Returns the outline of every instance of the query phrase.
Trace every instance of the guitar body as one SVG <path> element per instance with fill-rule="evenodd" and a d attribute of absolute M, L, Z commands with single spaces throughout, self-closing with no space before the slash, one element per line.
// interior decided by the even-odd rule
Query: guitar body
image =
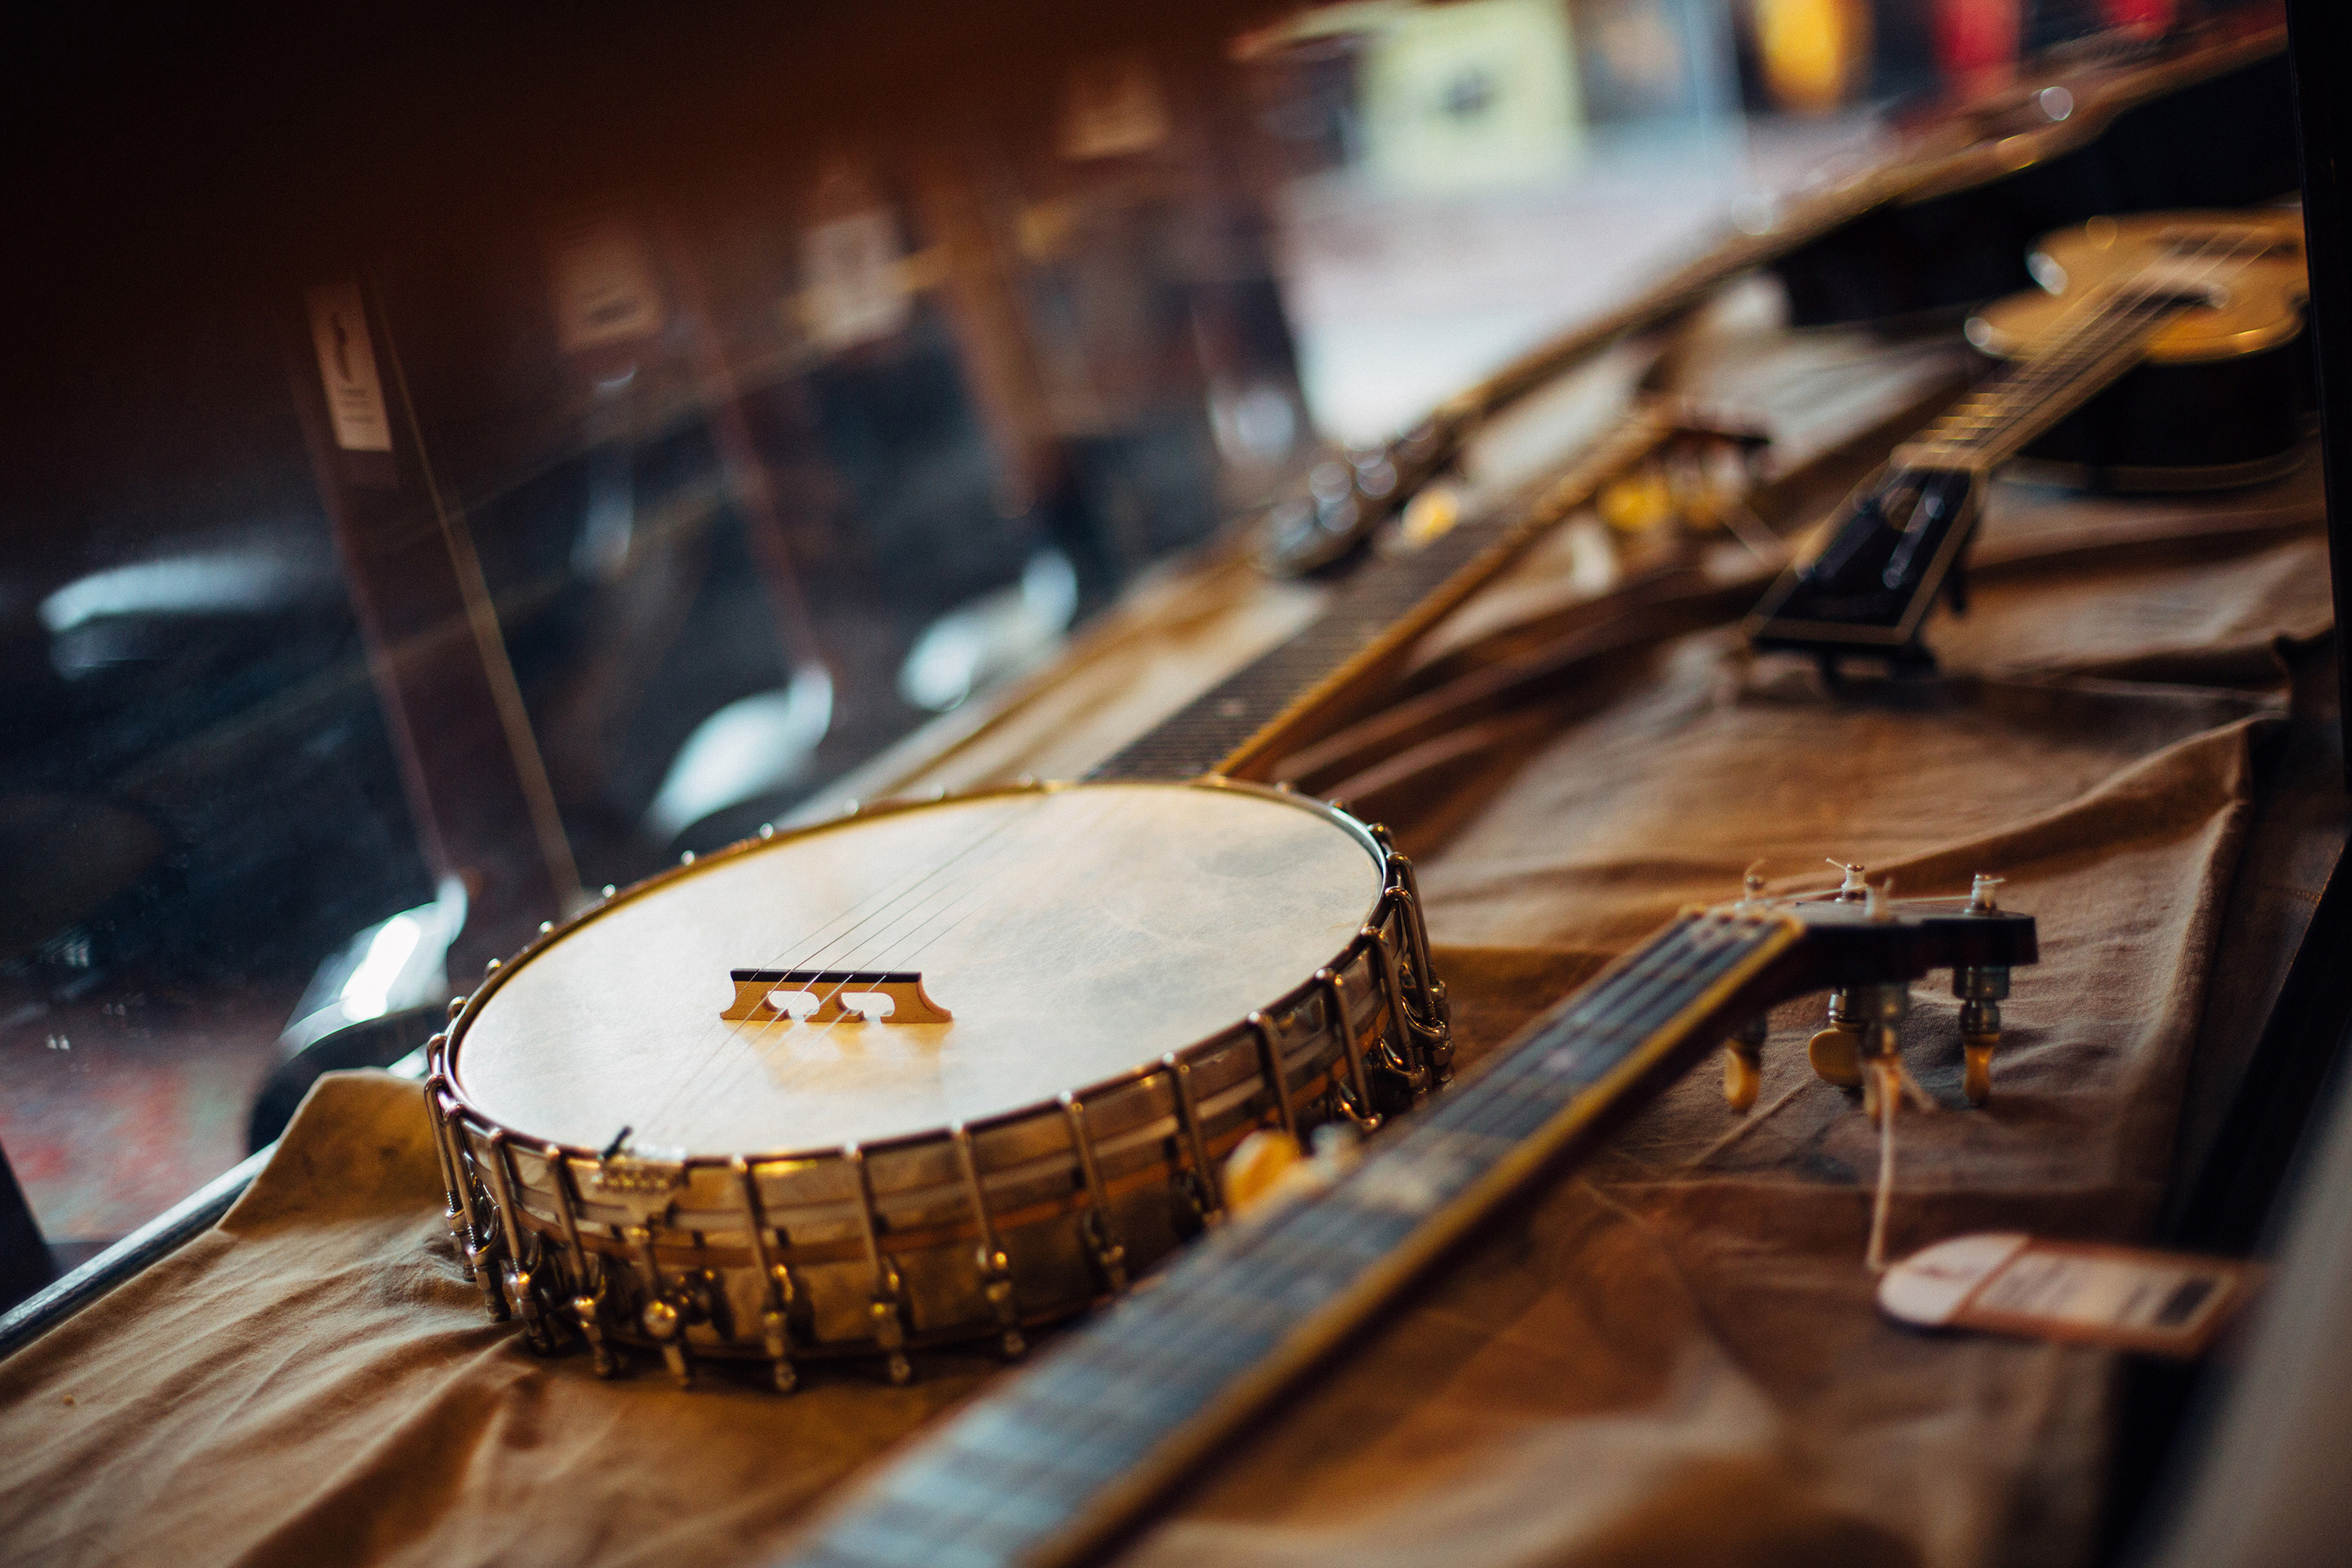
<path fill-rule="evenodd" d="M 1996 300 L 1969 320 L 1969 341 L 1991 360 L 2006 363 L 2062 324 L 2069 310 L 2183 246 L 2219 242 L 2220 236 L 2263 233 L 2273 241 L 2265 255 L 2235 273 L 2217 304 L 2183 311 L 2161 327 L 2145 347 L 2143 362 L 2021 452 L 2026 475 L 2090 488 L 2128 490 L 2211 489 L 2260 481 L 2293 465 L 2313 400 L 2303 309 L 2308 292 L 2299 210 L 2272 209 L 2103 217 L 2044 236 L 2027 262 L 2040 287 Z"/>
<path fill-rule="evenodd" d="M 2275 199 L 2299 185 L 2289 74 L 2273 18 L 2257 17 L 2237 37 L 2218 37 L 2185 51 L 2177 64 L 2136 60 L 2062 62 L 2055 69 L 2031 70 L 2010 92 L 2009 129 L 2017 140 L 1990 147 L 1979 166 L 1875 210 L 1787 257 L 1774 267 L 1789 294 L 1793 326 L 1887 319 L 1977 303 L 2029 285 L 2021 262 L 2036 234 L 2093 214 L 2250 205 Z M 2094 138 L 2082 142 L 2068 133 L 2095 121 L 2103 100 L 2120 91 L 2132 99 Z M 2155 79 L 2178 78 L 2168 90 L 2132 80 L 2135 67 Z"/>
<path fill-rule="evenodd" d="M 2060 476 L 2126 489 L 2212 488 L 2256 480 L 2293 466 L 2310 390 L 2302 318 L 2308 288 L 2301 214 L 2290 209 L 2106 216 L 2045 237 L 2028 259 L 2040 288 L 1997 301 L 1969 321 L 1968 337 L 1999 368 L 1854 492 L 1823 531 L 1820 548 L 1785 571 L 1744 625 L 1755 648 L 1811 653 L 1833 682 L 1843 658 L 1865 657 L 1902 672 L 1934 668 L 1921 631 L 1939 595 L 1966 610 L 1963 557 L 1993 473 L 2016 458 L 2057 467 Z"/>

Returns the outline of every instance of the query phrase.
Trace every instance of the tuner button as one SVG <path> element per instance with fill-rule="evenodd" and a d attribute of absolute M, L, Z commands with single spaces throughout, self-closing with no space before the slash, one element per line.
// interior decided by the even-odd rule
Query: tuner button
<path fill-rule="evenodd" d="M 1733 1110 L 1743 1113 L 1752 1109 L 1758 1098 L 1760 1083 L 1759 1064 L 1750 1060 L 1733 1047 L 1727 1045 L 1724 1055 L 1724 1090 L 1727 1102 Z"/>
<path fill-rule="evenodd" d="M 1844 1089 L 1862 1086 L 1860 1031 L 1833 1025 L 1813 1035 L 1809 1041 L 1808 1057 L 1814 1070 L 1823 1080 Z"/>
<path fill-rule="evenodd" d="M 1990 1072 L 1994 1037 L 1964 1038 L 1964 1062 L 1963 1091 L 1970 1105 L 1981 1107 L 1989 1101 L 1991 1090 Z"/>
<path fill-rule="evenodd" d="M 1753 1108 L 1760 1089 L 1761 1049 L 1769 1034 L 1769 1014 L 1760 1012 L 1743 1023 L 1725 1042 L 1725 1096 L 1732 1110 L 1742 1113 Z"/>

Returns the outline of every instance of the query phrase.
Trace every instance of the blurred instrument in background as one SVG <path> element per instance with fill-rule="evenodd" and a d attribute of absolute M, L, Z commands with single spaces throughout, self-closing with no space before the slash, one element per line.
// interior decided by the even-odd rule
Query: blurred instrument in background
<path fill-rule="evenodd" d="M 1843 658 L 1876 657 L 1903 670 L 1934 667 L 1921 630 L 1939 592 L 1965 609 L 1964 558 L 1992 472 L 2015 457 L 2046 458 L 2118 489 L 2210 489 L 2272 477 L 2294 460 L 2309 393 L 2302 334 L 2307 285 L 2299 209 L 2248 213 L 2186 213 L 2100 219 L 2045 237 L 2031 262 L 2042 289 L 1997 301 L 1969 321 L 1969 341 L 2005 365 L 1995 378 L 1895 453 L 1886 469 L 1847 500 L 1818 552 L 1786 573 L 1748 619 L 1746 632 L 1758 649 L 1811 652 L 1833 679 Z"/>
<path fill-rule="evenodd" d="M 1527 395 L 1630 336 L 1672 322 L 1706 301 L 1726 283 L 1757 268 L 1785 261 L 1873 213 L 1949 199 L 2017 177 L 2094 144 L 2134 108 L 2277 63 L 2284 46 L 2284 28 L 2266 15 L 2190 30 L 2163 41 L 2102 39 L 2095 49 L 2060 50 L 2011 84 L 1968 102 L 1897 119 L 1895 151 L 1873 164 L 1799 194 L 1776 207 L 1742 214 L 1738 231 L 1637 298 L 1539 345 L 1452 397 L 1384 447 L 1352 454 L 1349 477 L 1267 511 L 1258 554 L 1263 568 L 1278 576 L 1336 568 L 1402 510 L 1426 483 L 1454 464 L 1478 428 Z M 2001 284 L 1959 293 L 1978 274 L 1927 275 L 1914 268 L 1909 294 L 1879 288 L 1851 316 L 1891 314 L 1982 298 Z M 2196 194 L 2150 200 L 2155 205 L 2250 203 L 2280 195 L 2294 183 L 2291 163 L 2273 176 L 2268 159 L 2248 159 L 2226 172 L 2239 183 L 2261 186 L 2214 195 L 2203 180 Z M 1820 300 L 1836 297 L 1835 284 L 1813 281 L 1825 262 L 1790 290 L 1801 320 L 1827 319 Z M 2043 212 L 2034 228 L 2113 206 L 2113 191 L 2084 183 L 2071 211 Z"/>

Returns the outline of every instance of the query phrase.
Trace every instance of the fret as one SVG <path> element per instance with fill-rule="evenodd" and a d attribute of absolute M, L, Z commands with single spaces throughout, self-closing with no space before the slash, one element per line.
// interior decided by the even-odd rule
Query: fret
<path fill-rule="evenodd" d="M 1461 1205 L 1492 1206 L 1481 1184 L 1523 1155 L 1533 1135 L 1568 1132 L 1594 1084 L 1652 1046 L 1685 1043 L 1657 1033 L 1723 981 L 1788 939 L 1785 922 L 1708 915 L 1684 918 L 1520 1035 L 1493 1064 L 1426 1112 L 1380 1140 L 1321 1196 L 1216 1232 L 1170 1267 L 1149 1290 L 1119 1300 L 1022 1377 L 977 1401 L 827 1528 L 797 1562 L 839 1568 L 996 1568 L 1029 1559 L 1087 1516 L 1087 1509 L 1202 1435 L 1270 1364 L 1309 1355 L 1376 1310 L 1369 1281 L 1424 1262 L 1474 1218 Z"/>

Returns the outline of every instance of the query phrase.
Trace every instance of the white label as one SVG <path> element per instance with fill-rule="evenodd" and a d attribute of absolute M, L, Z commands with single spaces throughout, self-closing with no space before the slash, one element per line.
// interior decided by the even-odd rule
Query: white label
<path fill-rule="evenodd" d="M 2039 1240 L 2018 1234 L 1982 1234 L 1957 1237 L 1928 1247 L 1888 1270 L 1879 1285 L 1879 1303 L 1890 1316 L 1924 1326 L 1975 1328 L 2066 1342 L 2182 1355 L 2200 1352 L 2251 1288 L 2249 1267 L 2237 1262 L 2148 1249 Z"/>
<path fill-rule="evenodd" d="M 634 225 L 614 215 L 600 215 L 568 225 L 551 235 L 549 247 L 559 345 L 566 352 L 575 353 L 648 338 L 659 331 L 666 319 L 663 301 L 645 245 Z"/>
<path fill-rule="evenodd" d="M 893 334 L 905 327 L 913 309 L 900 261 L 901 252 L 897 226 L 888 210 L 872 209 L 814 226 L 803 234 L 803 291 L 801 302 L 802 321 L 813 342 L 822 349 L 837 350 Z"/>
<path fill-rule="evenodd" d="M 2157 1261 L 2027 1251 L 1992 1277 L 1968 1305 L 1972 1312 L 2132 1331 L 2193 1332 L 2225 1293 L 2223 1277 L 2209 1269 Z"/>
<path fill-rule="evenodd" d="M 326 400 L 337 446 L 343 450 L 388 452 L 393 448 L 388 415 L 369 333 L 361 290 L 355 282 L 347 281 L 307 289 L 311 329 Z"/>

